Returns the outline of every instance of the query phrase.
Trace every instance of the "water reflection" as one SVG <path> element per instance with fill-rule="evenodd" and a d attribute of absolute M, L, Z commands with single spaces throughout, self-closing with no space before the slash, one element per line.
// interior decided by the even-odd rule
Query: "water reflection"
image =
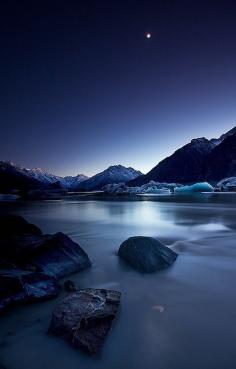
<path fill-rule="evenodd" d="M 216 231 L 225 231 L 230 228 L 234 229 L 235 225 L 234 219 L 235 207 L 231 204 L 201 203 L 168 203 L 153 201 L 100 201 L 94 200 L 86 201 L 70 200 L 72 199 L 59 202 L 47 202 L 24 204 L 20 207 L 9 207 L 8 211 L 16 212 L 21 214 L 31 221 L 36 223 L 43 228 L 44 232 L 53 232 L 61 230 L 75 237 L 88 238 L 95 238 L 102 234 L 106 238 L 116 237 L 120 238 L 123 234 L 123 238 L 135 235 L 148 235 L 169 240 L 190 239 L 203 236 Z"/>
<path fill-rule="evenodd" d="M 1 359 L 5 366 L 14 369 L 49 369 L 53 368 L 62 369 L 74 368 L 93 369 L 116 369 L 125 368 L 150 369 L 206 369 L 235 369 L 235 347 L 236 335 L 234 330 L 236 297 L 232 292 L 232 283 L 236 278 L 235 262 L 236 258 L 235 237 L 235 208 L 233 203 L 193 202 L 130 201 L 85 201 L 68 199 L 60 202 L 23 203 L 7 206 L 2 210 L 23 215 L 30 221 L 37 224 L 46 232 L 62 231 L 70 235 L 84 247 L 93 262 L 91 269 L 70 277 L 80 288 L 91 287 L 113 288 L 122 292 L 121 308 L 114 327 L 104 347 L 103 354 L 97 359 L 91 359 L 74 350 L 62 340 L 45 335 L 47 330 L 55 300 L 40 304 L 20 308 L 1 319 L 0 342 L 6 342 L 1 348 Z M 145 235 L 154 236 L 173 246 L 180 254 L 173 266 L 159 273 L 144 275 L 138 273 L 125 264 L 120 262 L 116 254 L 118 247 L 123 240 L 132 235 Z"/>

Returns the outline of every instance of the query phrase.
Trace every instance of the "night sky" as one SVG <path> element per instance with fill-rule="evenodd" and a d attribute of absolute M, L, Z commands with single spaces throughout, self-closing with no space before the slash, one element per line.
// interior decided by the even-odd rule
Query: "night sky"
<path fill-rule="evenodd" d="M 0 160 L 12 160 L 27 167 L 42 167 L 56 174 L 63 175 L 82 173 L 91 175 L 113 164 L 122 164 L 146 172 L 162 159 L 193 138 L 205 136 L 209 138 L 218 136 L 236 125 L 236 1 L 181 0 L 145 1 L 114 0 L 40 1 L 6 1 L 0 4 L 0 120 L 1 124 L 0 145 Z M 153 35 L 149 40 L 145 36 L 146 31 Z"/>

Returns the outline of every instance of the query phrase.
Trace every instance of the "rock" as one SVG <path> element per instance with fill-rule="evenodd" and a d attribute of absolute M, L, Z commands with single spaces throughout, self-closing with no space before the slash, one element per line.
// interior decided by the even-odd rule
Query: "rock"
<path fill-rule="evenodd" d="M 24 271 L 17 269 L 10 270 L 0 270 L 0 312 L 4 310 L 8 307 L 19 303 L 23 303 L 48 299 L 57 296 L 60 291 L 60 287 L 58 283 L 54 277 L 48 276 L 43 273 L 32 272 Z"/>
<path fill-rule="evenodd" d="M 41 230 L 38 227 L 33 224 L 29 223 L 22 217 L 17 215 L 13 215 L 9 214 L 10 215 L 0 215 L 0 237 L 1 239 L 6 236 L 13 235 L 31 234 L 41 236 L 42 234 Z"/>
<path fill-rule="evenodd" d="M 88 256 L 84 250 L 76 243 L 72 241 L 69 237 L 64 234 L 60 232 L 53 235 L 46 239 L 46 245 L 43 247 L 41 253 L 40 251 L 32 258 L 31 263 L 47 274 L 60 278 L 69 275 L 73 273 L 82 271 L 87 268 L 91 266 L 91 262 Z"/>
<path fill-rule="evenodd" d="M 0 219 L 1 230 L 0 228 L 0 261 L 12 263 L 22 269 L 41 271 L 48 275 L 56 277 L 63 277 L 70 274 L 84 270 L 92 264 L 88 256 L 85 252 L 78 244 L 74 242 L 67 236 L 60 232 L 53 235 L 43 235 L 40 229 L 34 225 L 29 223 L 23 218 L 19 216 L 2 216 Z"/>
<path fill-rule="evenodd" d="M 73 281 L 69 280 L 66 280 L 64 283 L 64 289 L 68 292 L 73 292 L 77 291 L 77 289 Z"/>
<path fill-rule="evenodd" d="M 130 265 L 135 269 L 141 272 L 148 273 L 154 272 L 165 268 L 171 265 L 177 258 L 177 254 L 157 240 L 151 237 L 146 237 L 138 236 L 136 237 L 131 237 L 122 243 L 119 248 L 118 255 Z"/>
<path fill-rule="evenodd" d="M 116 291 L 101 289 L 85 289 L 70 294 L 54 309 L 48 333 L 51 334 L 62 337 L 75 347 L 81 349 L 90 354 L 95 354 L 99 352 L 110 329 L 113 321 L 117 313 L 120 302 L 121 293 Z"/>

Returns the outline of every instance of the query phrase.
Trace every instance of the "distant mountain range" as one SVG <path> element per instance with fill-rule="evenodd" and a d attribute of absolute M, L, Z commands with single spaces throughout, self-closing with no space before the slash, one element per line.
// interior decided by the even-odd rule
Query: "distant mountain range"
<path fill-rule="evenodd" d="M 60 187 L 68 190 L 72 190 L 76 187 L 83 181 L 88 179 L 88 177 L 82 174 L 75 176 L 60 177 L 52 174 L 39 168 L 28 169 L 15 164 L 11 162 L 6 162 L 0 161 L 0 192 L 6 193 L 15 189 L 17 190 L 26 191 L 33 189 L 49 187 L 51 188 L 56 187 L 56 188 Z"/>
<path fill-rule="evenodd" d="M 215 183 L 224 178 L 229 177 L 236 176 L 236 126 L 225 134 L 223 134 L 220 138 L 208 140 L 206 137 L 194 139 L 190 142 L 176 151 L 170 156 L 160 162 L 149 172 L 145 175 L 140 176 L 135 179 L 130 181 L 127 185 L 134 186 L 139 186 L 153 180 L 159 182 L 175 182 L 185 184 L 190 184 L 195 182 L 206 181 Z"/>
<path fill-rule="evenodd" d="M 82 174 L 78 174 L 77 176 L 67 176 L 63 177 L 55 175 L 41 169 L 42 168 L 24 169 L 23 167 L 22 171 L 32 178 L 34 178 L 39 181 L 45 184 L 52 184 L 56 182 L 59 182 L 62 187 L 63 188 L 72 190 L 76 188 L 80 183 L 88 179 L 88 177 Z"/>
<path fill-rule="evenodd" d="M 150 181 L 189 184 L 202 181 L 208 181 L 214 184 L 224 178 L 236 176 L 236 127 L 235 127 L 217 139 L 213 139 L 209 140 L 204 137 L 195 139 L 190 142 L 176 151 L 170 156 L 160 162 L 149 172 L 145 175 L 138 171 L 130 167 L 128 168 L 121 165 L 117 165 L 111 166 L 103 171 L 89 178 L 81 173 L 75 176 L 60 177 L 38 168 L 31 169 L 27 169 L 13 163 L 0 161 L 0 192 L 5 193 L 17 190 L 26 192 L 32 189 L 43 188 L 60 188 L 72 191 L 87 191 L 98 190 L 108 184 L 125 183 L 129 186 L 140 186 Z"/>
<path fill-rule="evenodd" d="M 127 168 L 121 165 L 111 166 L 102 172 L 95 175 L 89 178 L 83 174 L 79 174 L 76 176 L 71 176 L 61 177 L 50 173 L 39 168 L 29 169 L 22 167 L 11 162 L 6 162 L 0 161 L 0 192 L 6 193 L 14 190 L 18 190 L 26 192 L 32 189 L 45 188 L 56 189 L 60 188 L 72 191 L 88 191 L 100 189 L 103 185 L 123 182 L 127 182 L 143 174 L 142 173 L 132 168 Z"/>

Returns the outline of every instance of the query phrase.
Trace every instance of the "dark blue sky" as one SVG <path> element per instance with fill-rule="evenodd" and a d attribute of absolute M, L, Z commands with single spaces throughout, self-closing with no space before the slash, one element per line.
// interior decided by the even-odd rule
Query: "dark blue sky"
<path fill-rule="evenodd" d="M 36 1 L 6 1 L 0 5 L 0 107 L 1 134 L 0 139 L 0 160 L 13 160 L 27 167 L 41 166 L 57 174 L 76 174 L 80 172 L 91 175 L 112 164 L 123 164 L 147 172 L 162 159 L 193 138 L 204 136 L 209 138 L 218 136 L 233 127 L 236 121 L 236 2 L 228 0 L 174 0 L 132 1 L 126 0 Z M 144 32 L 152 32 L 152 39 L 146 39 Z"/>

